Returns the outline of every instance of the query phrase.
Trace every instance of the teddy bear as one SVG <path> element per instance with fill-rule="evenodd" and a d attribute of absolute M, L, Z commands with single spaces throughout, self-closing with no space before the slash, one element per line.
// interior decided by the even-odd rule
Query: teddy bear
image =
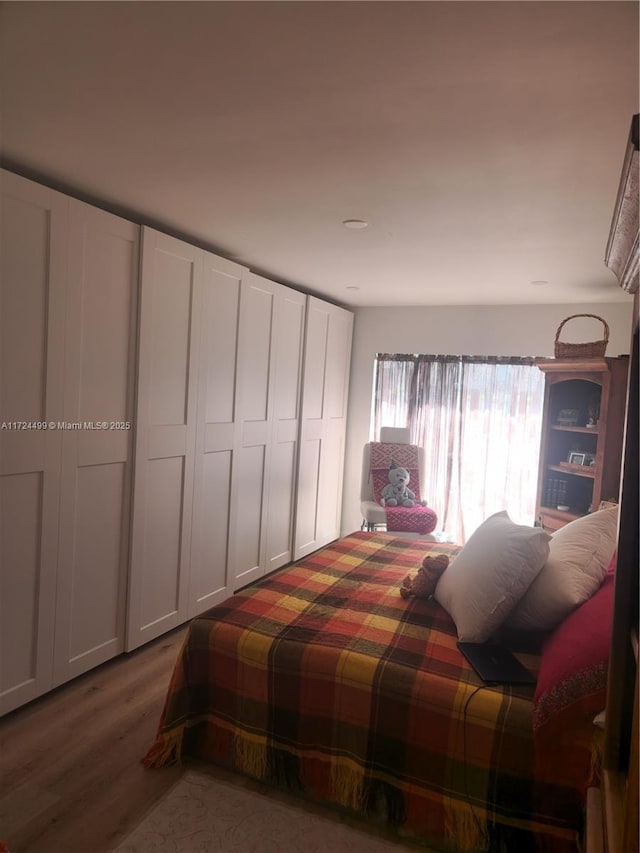
<path fill-rule="evenodd" d="M 409 471 L 405 468 L 399 465 L 392 459 L 388 473 L 389 482 L 383 489 L 381 495 L 381 504 L 384 506 L 394 507 L 399 506 L 410 508 L 416 504 L 425 505 L 425 501 L 416 501 L 416 495 L 408 486 L 410 479 Z"/>
<path fill-rule="evenodd" d="M 427 556 L 423 559 L 422 564 L 417 573 L 413 579 L 408 575 L 404 578 L 400 591 L 402 597 L 406 599 L 412 596 L 419 598 L 429 598 L 434 592 L 439 579 L 449 564 L 449 559 L 447 555 L 441 554 L 434 556 Z"/>

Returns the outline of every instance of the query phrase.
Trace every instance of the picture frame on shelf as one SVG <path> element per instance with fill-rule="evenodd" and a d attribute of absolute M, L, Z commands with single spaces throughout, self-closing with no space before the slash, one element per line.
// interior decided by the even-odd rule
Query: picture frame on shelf
<path fill-rule="evenodd" d="M 573 451 L 569 453 L 568 460 L 569 464 L 576 465 L 584 466 L 586 458 L 586 453 L 582 452 L 575 452 Z"/>

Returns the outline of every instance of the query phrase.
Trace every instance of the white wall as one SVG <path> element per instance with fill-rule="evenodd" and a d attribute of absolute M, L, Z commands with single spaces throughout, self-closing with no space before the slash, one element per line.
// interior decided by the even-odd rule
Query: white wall
<path fill-rule="evenodd" d="M 553 356 L 556 330 L 565 318 L 578 313 L 592 313 L 603 317 L 611 327 L 606 355 L 610 357 L 628 353 L 631 332 L 633 297 L 629 295 L 628 302 L 601 304 L 584 308 L 575 305 L 370 308 L 356 309 L 352 353 L 342 517 L 342 535 L 360 528 L 359 499 L 362 449 L 369 436 L 374 357 L 377 352 L 396 352 L 475 355 Z M 603 325 L 596 320 L 572 320 L 562 329 L 560 341 L 597 341 L 603 337 Z"/>

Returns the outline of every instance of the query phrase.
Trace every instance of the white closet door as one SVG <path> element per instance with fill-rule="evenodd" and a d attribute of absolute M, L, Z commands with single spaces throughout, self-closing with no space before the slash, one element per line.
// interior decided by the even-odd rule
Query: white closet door
<path fill-rule="evenodd" d="M 198 357 L 200 346 L 200 319 L 203 254 L 199 249 L 145 227 L 142 238 L 140 324 L 133 519 L 127 650 L 132 649 L 184 622 L 188 617 L 188 598 L 197 402 Z"/>
<path fill-rule="evenodd" d="M 64 420 L 75 425 L 62 433 L 63 453 L 61 496 L 59 561 L 54 664 L 54 686 L 63 682 L 120 653 L 124 648 L 126 591 L 128 574 L 130 466 L 132 447 L 132 391 L 135 360 L 135 311 L 137 298 L 139 226 L 72 199 L 66 329 Z"/>
<path fill-rule="evenodd" d="M 296 471 L 300 406 L 300 390 L 306 303 L 306 296 L 289 288 L 280 287 L 277 296 L 277 306 L 274 331 L 273 390 L 270 417 L 270 452 L 266 499 L 267 516 L 266 537 L 265 571 L 270 572 L 293 560 L 293 530 L 295 503 Z"/>
<path fill-rule="evenodd" d="M 2 193 L 0 275 L 0 419 L 3 423 L 0 443 L 0 713 L 11 710 L 50 689 L 52 680 L 61 449 L 62 432 L 37 426 L 63 420 L 64 314 L 68 228 L 68 198 L 3 170 L 0 175 Z"/>
<path fill-rule="evenodd" d="M 353 320 L 352 313 L 313 297 L 309 297 L 307 312 L 305 351 L 302 387 L 302 417 L 301 422 L 294 558 L 298 559 L 328 543 L 339 536 L 344 460 L 344 443 Z"/>
<path fill-rule="evenodd" d="M 321 543 L 321 534 L 318 528 L 320 519 L 318 515 L 321 478 L 322 446 L 324 434 L 324 408 L 326 356 L 329 322 L 329 313 L 315 297 L 308 298 L 302 390 L 302 412 L 301 419 L 294 556 L 295 560 L 317 549 Z"/>
<path fill-rule="evenodd" d="M 233 587 L 237 589 L 264 574 L 266 518 L 265 497 L 270 433 L 270 398 L 272 371 L 272 347 L 278 284 L 249 272 L 243 282 L 241 294 L 236 419 L 238 423 L 238 432 L 234 455 L 231 509 L 232 515 L 232 534 L 230 553 L 230 568 Z"/>
<path fill-rule="evenodd" d="M 201 337 L 195 463 L 189 606 L 189 616 L 193 616 L 225 599 L 232 591 L 228 575 L 230 504 L 233 450 L 237 437 L 237 426 L 235 420 L 235 395 L 237 344 L 241 286 L 244 268 L 205 252 L 201 317 Z"/>
<path fill-rule="evenodd" d="M 340 536 L 343 484 L 345 444 L 353 321 L 353 314 L 335 306 L 331 306 L 327 343 L 325 388 L 325 432 L 319 494 L 319 519 L 318 528 L 323 544 L 336 539 Z"/>

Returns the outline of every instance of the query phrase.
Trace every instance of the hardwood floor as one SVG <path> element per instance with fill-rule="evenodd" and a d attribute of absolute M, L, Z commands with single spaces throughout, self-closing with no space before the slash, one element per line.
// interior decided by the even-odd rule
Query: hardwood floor
<path fill-rule="evenodd" d="M 190 761 L 183 765 L 153 770 L 145 769 L 140 761 L 153 741 L 173 667 L 187 629 L 182 627 L 86 674 L 0 719 L 0 840 L 8 842 L 10 853 L 111 853 L 190 766 L 223 781 L 249 789 L 313 813 L 349 824 L 371 835 L 426 853 L 426 848 L 394 833 L 381 818 L 364 819 L 208 764 Z"/>
<path fill-rule="evenodd" d="M 171 672 L 186 631 L 184 626 L 133 652 L 108 663 L 0 719 L 0 839 L 8 842 L 10 853 L 109 853 L 183 773 L 183 767 L 145 770 L 140 760 L 153 741 Z"/>

